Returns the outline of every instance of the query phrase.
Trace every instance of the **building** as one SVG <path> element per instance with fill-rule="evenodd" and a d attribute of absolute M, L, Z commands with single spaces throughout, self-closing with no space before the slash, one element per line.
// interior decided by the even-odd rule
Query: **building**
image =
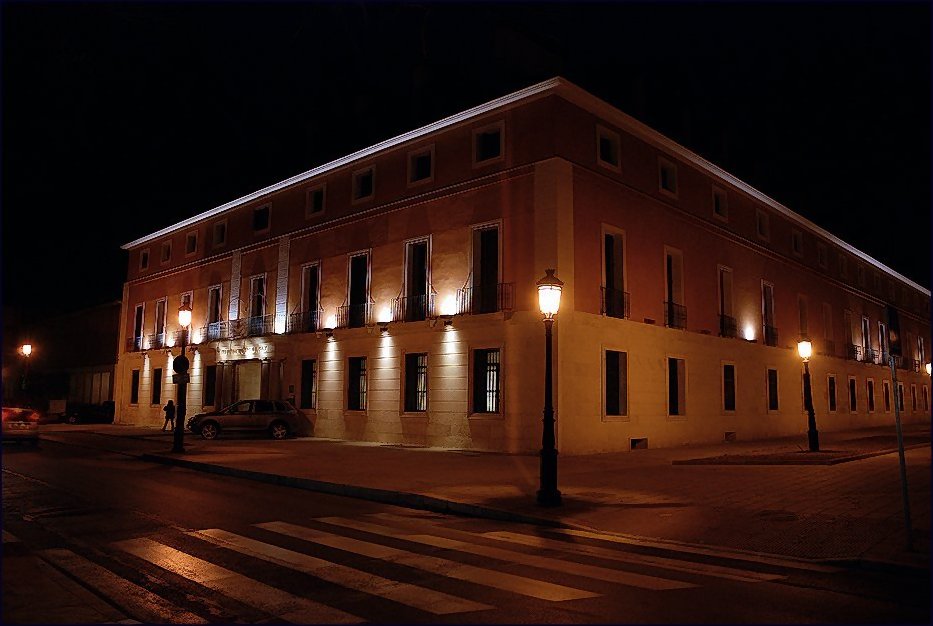
<path fill-rule="evenodd" d="M 186 300 L 194 311 L 190 338 L 195 345 L 188 396 L 189 412 L 246 398 L 291 398 L 311 418 L 315 435 L 392 443 L 529 452 L 540 447 L 544 365 L 544 335 L 534 285 L 549 267 L 564 281 L 562 305 L 555 327 L 555 378 L 558 445 L 562 453 L 588 453 L 803 433 L 807 429 L 802 397 L 802 363 L 794 347 L 801 336 L 812 338 L 815 354 L 810 364 L 818 424 L 821 431 L 892 423 L 893 402 L 903 397 L 904 420 L 929 419 L 929 377 L 924 368 L 930 337 L 930 292 L 715 166 L 562 78 L 555 78 L 374 145 L 128 243 L 129 269 L 124 291 L 116 388 L 118 422 L 160 424 L 160 404 L 176 393 L 170 375 L 179 340 L 175 310 Z M 891 335 L 901 349 L 895 390 L 886 361 Z"/>

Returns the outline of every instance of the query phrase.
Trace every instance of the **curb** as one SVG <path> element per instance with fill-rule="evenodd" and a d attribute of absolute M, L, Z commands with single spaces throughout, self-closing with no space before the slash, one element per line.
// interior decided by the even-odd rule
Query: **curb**
<path fill-rule="evenodd" d="M 898 574 L 923 575 L 929 576 L 931 567 L 915 564 L 901 563 L 884 560 L 867 559 L 859 557 L 848 559 L 825 559 L 819 562 L 829 565 L 833 565 L 850 569 L 857 569 L 867 571 Z"/>
<path fill-rule="evenodd" d="M 826 459 L 806 459 L 802 458 L 798 460 L 770 460 L 766 458 L 755 459 L 751 458 L 744 460 L 716 460 L 720 457 L 711 457 L 691 459 L 672 460 L 671 465 L 707 465 L 730 466 L 742 465 L 785 466 L 807 466 L 811 465 L 824 466 L 830 466 L 899 452 L 897 448 Z M 926 447 L 931 447 L 929 442 L 904 446 L 904 450 Z"/>

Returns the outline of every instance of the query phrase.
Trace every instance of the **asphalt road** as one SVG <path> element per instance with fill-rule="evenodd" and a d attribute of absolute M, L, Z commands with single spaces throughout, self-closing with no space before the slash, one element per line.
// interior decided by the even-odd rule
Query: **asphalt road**
<path fill-rule="evenodd" d="M 656 549 L 522 525 L 447 516 L 147 463 L 114 450 L 139 444 L 112 438 L 95 447 L 95 439 L 77 432 L 62 439 L 67 443 L 43 441 L 38 449 L 3 445 L 3 623 L 86 623 L 90 622 L 243 623 L 269 622 L 324 623 L 388 622 L 393 623 L 930 623 L 930 578 L 898 572 L 871 572 L 812 566 L 789 561 L 741 560 Z"/>

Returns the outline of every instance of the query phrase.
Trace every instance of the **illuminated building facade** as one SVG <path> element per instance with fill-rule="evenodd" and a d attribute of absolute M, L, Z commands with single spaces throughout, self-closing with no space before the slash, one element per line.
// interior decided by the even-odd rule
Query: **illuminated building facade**
<path fill-rule="evenodd" d="M 801 335 L 812 340 L 815 354 L 810 363 L 819 429 L 826 430 L 891 423 L 893 404 L 903 393 L 904 419 L 929 419 L 930 292 L 677 144 L 563 79 L 555 78 L 372 146 L 129 243 L 115 394 L 118 422 L 162 424 L 160 406 L 173 395 L 171 356 L 178 353 L 176 310 L 184 300 L 193 307 L 190 412 L 247 398 L 290 399 L 312 420 L 314 435 L 400 444 L 531 452 L 540 446 L 545 344 L 534 284 L 550 267 L 565 284 L 554 333 L 557 436 L 561 453 L 586 453 L 803 433 L 802 364 L 794 348 Z M 898 360 L 898 392 L 883 361 L 894 329 L 905 356 Z"/>

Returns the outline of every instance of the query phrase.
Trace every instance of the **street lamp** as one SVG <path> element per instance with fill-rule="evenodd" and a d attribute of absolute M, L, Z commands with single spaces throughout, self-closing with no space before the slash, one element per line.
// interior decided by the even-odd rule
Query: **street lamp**
<path fill-rule="evenodd" d="M 22 345 L 20 350 L 24 357 L 24 371 L 21 383 L 21 387 L 24 392 L 27 387 L 27 381 L 29 369 L 29 358 L 32 352 L 32 345 L 27 343 Z"/>
<path fill-rule="evenodd" d="M 185 354 L 187 342 L 187 331 L 191 322 L 192 308 L 184 301 L 178 310 L 178 320 L 181 327 L 181 355 L 173 360 L 173 369 L 177 375 L 176 419 L 173 437 L 172 453 L 184 453 L 183 443 L 185 423 L 187 382 L 188 378 L 189 361 Z"/>
<path fill-rule="evenodd" d="M 798 354 L 803 359 L 804 367 L 804 377 L 803 381 L 804 389 L 804 403 L 808 416 L 808 434 L 809 448 L 811 452 L 819 452 L 819 435 L 817 429 L 812 397 L 811 382 L 809 367 L 809 362 L 812 352 L 812 345 L 809 340 L 803 339 L 797 343 Z"/>
<path fill-rule="evenodd" d="M 925 366 L 926 372 L 928 376 L 931 376 L 931 371 L 933 371 L 933 367 L 931 367 L 931 363 L 927 362 Z"/>
<path fill-rule="evenodd" d="M 544 506 L 557 506 L 561 504 L 561 494 L 557 487 L 557 451 L 555 446 L 554 415 L 552 399 L 552 327 L 554 319 L 559 309 L 563 282 L 554 276 L 555 269 L 547 269 L 544 277 L 537 282 L 538 298 L 539 307 L 544 319 L 546 344 L 545 361 L 545 392 L 543 416 L 542 448 L 540 454 L 540 481 L 537 497 L 538 504 Z"/>

